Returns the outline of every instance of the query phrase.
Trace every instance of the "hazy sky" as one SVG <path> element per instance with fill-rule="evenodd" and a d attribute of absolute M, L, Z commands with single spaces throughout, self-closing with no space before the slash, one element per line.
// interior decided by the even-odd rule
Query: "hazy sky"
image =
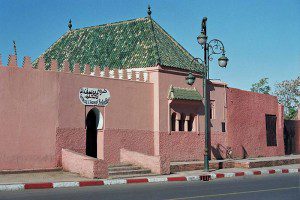
<path fill-rule="evenodd" d="M 141 0 L 60 0 L 0 0 L 0 51 L 4 63 L 6 64 L 8 55 L 13 53 L 12 40 L 16 40 L 20 64 L 24 55 L 29 55 L 33 60 L 42 53 L 63 34 L 68 30 L 68 21 L 71 17 L 73 24 L 73 28 L 78 28 L 125 20 L 143 17 L 147 16 L 147 6 L 150 2 L 152 9 L 152 18 L 159 24 L 195 57 L 202 57 L 202 49 L 197 43 L 196 38 L 200 31 L 202 17 L 208 17 L 207 28 L 209 39 L 218 38 L 224 43 L 229 61 L 227 69 L 222 69 L 217 66 L 217 56 L 211 63 L 211 78 L 221 79 L 233 87 L 249 90 L 251 84 L 263 77 L 269 77 L 271 85 L 286 79 L 293 79 L 300 75 L 300 0 L 233 0 L 229 1 L 199 0 L 162 0 L 158 1 L 150 0 L 145 1 Z"/>

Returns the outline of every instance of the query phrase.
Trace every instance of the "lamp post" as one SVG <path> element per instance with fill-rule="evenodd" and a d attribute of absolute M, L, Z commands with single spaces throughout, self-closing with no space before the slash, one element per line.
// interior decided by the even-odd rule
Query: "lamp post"
<path fill-rule="evenodd" d="M 206 25 L 207 18 L 205 16 L 202 21 L 202 29 L 200 34 L 197 38 L 198 43 L 201 45 L 204 50 L 204 59 L 196 58 L 192 60 L 192 64 L 195 61 L 201 60 L 201 64 L 203 67 L 203 95 L 204 99 L 205 117 L 205 138 L 204 161 L 204 169 L 205 171 L 209 171 L 209 153 L 210 149 L 209 136 L 210 135 L 209 122 L 210 118 L 209 113 L 209 103 L 210 103 L 207 87 L 207 82 L 209 79 L 209 61 L 213 60 L 212 56 L 216 54 L 222 54 L 222 56 L 218 59 L 218 63 L 220 67 L 225 68 L 227 65 L 228 59 L 225 55 L 225 49 L 223 44 L 220 40 L 216 39 L 212 39 L 211 41 L 207 42 L 208 36 L 207 38 Z M 191 72 L 190 72 L 186 79 L 187 84 L 192 85 L 193 85 L 195 78 Z"/>

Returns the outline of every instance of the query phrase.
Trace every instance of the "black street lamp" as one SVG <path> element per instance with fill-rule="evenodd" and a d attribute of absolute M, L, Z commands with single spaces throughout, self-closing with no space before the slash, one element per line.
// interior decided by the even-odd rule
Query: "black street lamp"
<path fill-rule="evenodd" d="M 203 93 L 205 112 L 205 142 L 204 159 L 204 163 L 205 171 L 209 171 L 209 153 L 210 149 L 209 136 L 210 135 L 209 122 L 210 117 L 209 114 L 209 106 L 208 106 L 210 102 L 209 97 L 209 95 L 207 95 L 207 80 L 209 80 L 209 61 L 213 61 L 212 55 L 218 54 L 222 54 L 222 56 L 218 59 L 218 63 L 220 67 L 224 68 L 226 67 L 228 62 L 228 58 L 225 55 L 225 49 L 223 44 L 220 40 L 216 39 L 214 39 L 208 42 L 207 41 L 208 38 L 206 32 L 206 23 L 207 19 L 205 16 L 202 21 L 202 28 L 201 33 L 197 38 L 198 43 L 201 45 L 204 50 L 204 62 L 202 59 L 198 58 L 193 59 L 192 63 L 195 61 L 200 59 L 202 63 L 201 64 L 203 67 Z M 186 78 L 187 84 L 191 85 L 195 82 L 195 78 L 191 72 L 190 72 L 188 76 Z"/>

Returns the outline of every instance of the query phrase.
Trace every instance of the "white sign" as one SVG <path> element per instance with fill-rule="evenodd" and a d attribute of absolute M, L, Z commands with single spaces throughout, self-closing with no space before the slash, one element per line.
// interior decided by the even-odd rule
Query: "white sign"
<path fill-rule="evenodd" d="M 89 88 L 83 87 L 85 88 L 81 88 L 79 92 L 79 98 L 81 102 L 85 105 L 101 106 L 105 106 L 109 103 L 110 95 L 109 91 L 106 89 L 93 88 Z"/>

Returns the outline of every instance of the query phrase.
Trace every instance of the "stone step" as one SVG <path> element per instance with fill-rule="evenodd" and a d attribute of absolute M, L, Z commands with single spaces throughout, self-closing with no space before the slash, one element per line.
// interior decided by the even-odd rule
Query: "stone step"
<path fill-rule="evenodd" d="M 144 174 L 151 173 L 151 170 L 147 169 L 138 169 L 136 170 L 132 170 L 116 171 L 111 171 L 109 172 L 109 176 L 124 175 L 131 175 L 140 174 Z"/>
<path fill-rule="evenodd" d="M 186 162 L 171 162 L 170 167 L 171 174 L 172 173 L 178 172 L 185 171 L 204 170 L 204 162 L 202 161 L 188 161 Z M 216 169 L 233 168 L 234 166 L 234 162 L 231 160 L 211 160 L 209 164 L 210 169 Z"/>
<path fill-rule="evenodd" d="M 255 168 L 266 167 L 277 166 L 295 164 L 300 164 L 300 154 L 299 157 L 287 157 L 289 156 L 282 158 L 283 157 L 276 158 L 272 158 L 268 157 L 264 158 L 250 158 L 242 160 L 236 160 L 235 163 L 235 167 L 240 168 Z"/>
<path fill-rule="evenodd" d="M 157 174 L 149 173 L 145 173 L 147 174 L 137 174 L 121 175 L 117 175 L 109 176 L 108 180 L 109 179 L 120 179 L 133 178 L 137 178 L 137 177 L 141 178 L 145 178 L 151 176 L 157 176 Z"/>
<path fill-rule="evenodd" d="M 277 166 L 295 164 L 300 164 L 300 155 L 290 155 L 288 156 L 266 157 L 253 158 L 249 158 L 240 160 L 227 159 L 223 160 L 211 160 L 209 165 L 211 169 L 237 168 L 247 168 L 245 169 L 255 168 L 266 167 Z M 203 170 L 204 168 L 204 162 L 202 161 L 189 161 L 183 162 L 178 161 L 180 162 L 171 162 L 170 167 L 171 174 L 172 173 L 184 171 Z"/>
<path fill-rule="evenodd" d="M 120 164 L 109 165 L 109 168 L 120 167 L 127 167 L 132 166 L 132 164 L 124 163 L 118 163 Z"/>
<path fill-rule="evenodd" d="M 109 169 L 109 172 L 122 171 L 132 170 L 136 170 L 141 169 L 141 167 L 135 166 L 119 166 L 117 167 L 111 167 L 107 168 Z"/>

